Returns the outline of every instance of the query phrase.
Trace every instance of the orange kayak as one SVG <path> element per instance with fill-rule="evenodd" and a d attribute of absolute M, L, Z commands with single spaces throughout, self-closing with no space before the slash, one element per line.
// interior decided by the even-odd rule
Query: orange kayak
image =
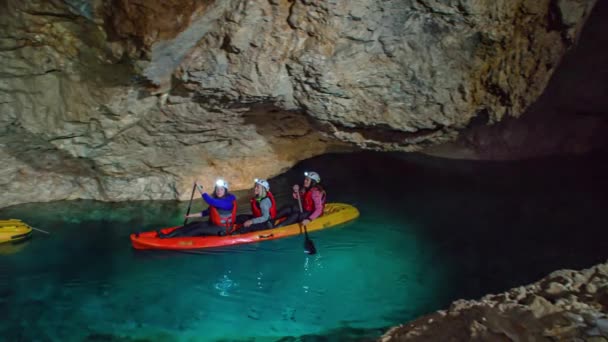
<path fill-rule="evenodd" d="M 180 250 L 199 249 L 235 245 L 260 242 L 266 240 L 273 240 L 301 234 L 304 233 L 302 225 L 296 223 L 288 226 L 258 231 L 242 234 L 238 234 L 223 236 L 202 236 L 190 237 L 158 238 L 155 231 L 146 232 L 135 234 L 131 234 L 130 238 L 133 248 L 138 249 L 151 249 Z M 358 209 L 348 204 L 338 203 L 327 203 L 323 215 L 309 223 L 306 228 L 310 232 L 331 228 L 346 222 L 356 219 L 359 215 Z M 161 232 L 168 233 L 181 227 L 178 226 L 161 229 Z"/>

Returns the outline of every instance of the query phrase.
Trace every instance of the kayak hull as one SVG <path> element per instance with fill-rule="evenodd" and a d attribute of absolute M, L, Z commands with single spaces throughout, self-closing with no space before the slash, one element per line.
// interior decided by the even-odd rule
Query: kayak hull
<path fill-rule="evenodd" d="M 32 228 L 28 225 L 20 220 L 16 219 L 12 219 L 8 220 L 0 220 L 0 243 L 6 243 L 13 242 L 22 241 L 31 237 L 32 233 Z"/>
<path fill-rule="evenodd" d="M 273 240 L 298 235 L 304 233 L 303 228 L 299 223 L 287 226 L 241 234 L 222 236 L 202 236 L 192 237 L 158 238 L 155 231 L 131 234 L 130 237 L 133 248 L 138 249 L 186 250 L 219 247 L 259 242 L 267 240 Z M 320 217 L 310 222 L 306 227 L 308 232 L 316 231 L 331 228 L 356 219 L 359 215 L 358 209 L 351 205 L 340 203 L 328 203 L 325 207 L 324 214 Z M 180 227 L 171 227 L 160 230 L 166 234 Z"/>

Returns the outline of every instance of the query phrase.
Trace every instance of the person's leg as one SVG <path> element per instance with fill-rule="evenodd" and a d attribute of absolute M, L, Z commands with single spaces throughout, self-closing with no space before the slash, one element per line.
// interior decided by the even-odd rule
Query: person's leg
<path fill-rule="evenodd" d="M 293 205 L 288 205 L 281 208 L 280 208 L 278 212 L 277 211 L 276 219 L 289 216 L 290 215 L 294 212 L 295 212 L 299 211 L 298 207 Z"/>
<path fill-rule="evenodd" d="M 295 205 L 289 205 L 281 208 L 277 213 L 276 217 L 272 221 L 273 224 L 277 222 L 280 219 L 284 218 L 285 220 L 281 222 L 274 225 L 274 227 L 278 227 L 285 226 L 285 222 L 292 222 L 290 221 L 296 222 L 293 220 L 297 220 L 298 219 L 293 217 L 299 213 L 299 206 Z"/>
<path fill-rule="evenodd" d="M 294 223 L 297 222 L 299 215 L 299 213 L 298 212 L 294 212 L 296 213 L 289 214 L 286 219 L 281 222 L 274 227 L 281 227 L 289 225 Z"/>
<path fill-rule="evenodd" d="M 275 226 L 278 227 L 282 227 L 293 224 L 297 222 L 301 222 L 304 219 L 310 216 L 311 212 L 306 211 L 301 213 L 299 211 L 295 212 L 294 212 L 290 215 L 284 221 L 277 225 Z"/>
<path fill-rule="evenodd" d="M 241 215 L 237 215 L 235 221 L 236 224 L 241 224 L 247 220 L 247 216 L 250 216 L 246 214 L 239 214 Z"/>
<path fill-rule="evenodd" d="M 259 224 L 254 224 L 251 226 L 253 231 L 263 230 L 270 229 L 274 228 L 271 222 L 269 221 L 265 221 L 267 222 L 257 223 Z"/>
<path fill-rule="evenodd" d="M 191 235 L 190 235 L 190 231 L 198 229 L 199 226 L 203 226 L 207 224 L 207 222 L 205 221 L 195 221 L 187 224 L 186 226 L 180 227 L 167 234 L 162 234 L 159 230 L 158 235 L 161 238 L 167 238 L 185 236 L 193 236 Z"/>
<path fill-rule="evenodd" d="M 218 236 L 225 235 L 226 233 L 226 227 L 217 226 L 209 223 L 208 221 L 207 224 L 203 226 L 200 226 L 195 229 L 189 231 L 189 235 L 187 236 Z"/>
<path fill-rule="evenodd" d="M 236 224 L 242 224 L 246 221 L 253 218 L 253 215 L 243 214 L 236 216 Z"/>
<path fill-rule="evenodd" d="M 168 234 L 159 234 L 160 238 L 184 237 L 201 236 L 211 236 L 226 235 L 226 227 L 222 227 L 213 225 L 207 221 L 198 221 L 180 228 L 176 229 Z"/>
<path fill-rule="evenodd" d="M 312 211 L 305 211 L 301 213 L 300 214 L 298 218 L 298 222 L 304 221 L 303 220 L 308 218 L 312 213 Z"/>
<path fill-rule="evenodd" d="M 244 227 L 240 228 L 238 232 L 241 234 L 252 232 L 260 230 L 264 230 L 273 228 L 273 227 L 270 221 L 254 224 L 248 227 Z"/>

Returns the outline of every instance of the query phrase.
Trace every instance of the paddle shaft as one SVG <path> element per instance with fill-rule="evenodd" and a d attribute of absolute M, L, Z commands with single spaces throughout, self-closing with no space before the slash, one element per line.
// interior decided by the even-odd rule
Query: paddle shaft
<path fill-rule="evenodd" d="M 300 214 L 304 213 L 303 212 L 303 210 L 301 202 L 300 194 L 299 189 L 296 193 L 296 195 L 299 207 Z M 306 229 L 306 225 L 300 225 L 304 227 L 305 237 L 307 241 L 308 239 L 307 231 Z"/>
<path fill-rule="evenodd" d="M 305 248 L 305 252 L 309 254 L 315 254 L 316 252 L 316 247 L 315 247 L 313 242 L 309 238 L 307 233 L 307 229 L 306 225 L 302 224 L 300 225 L 303 226 L 305 235 L 305 242 L 304 244 Z M 300 191 L 296 192 L 296 195 L 298 202 L 300 213 L 302 213 L 303 212 L 300 195 Z"/>
<path fill-rule="evenodd" d="M 188 220 L 188 216 L 190 213 L 191 207 L 193 200 L 194 194 L 196 189 L 197 183 L 195 182 L 193 186 L 192 193 L 191 192 L 191 197 L 187 211 L 185 219 L 183 225 L 184 226 L 186 225 Z"/>
<path fill-rule="evenodd" d="M 46 231 L 33 227 L 30 226 L 30 228 L 34 229 L 34 230 L 47 234 L 51 235 L 50 234 L 50 233 Z"/>
<path fill-rule="evenodd" d="M 300 194 L 299 189 L 296 193 L 297 198 L 299 207 L 300 214 L 301 212 L 302 214 L 303 210 L 301 202 Z"/>

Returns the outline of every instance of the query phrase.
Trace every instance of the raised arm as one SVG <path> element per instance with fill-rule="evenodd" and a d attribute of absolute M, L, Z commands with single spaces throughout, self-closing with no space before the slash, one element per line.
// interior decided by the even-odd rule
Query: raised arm
<path fill-rule="evenodd" d="M 210 205 L 222 210 L 232 210 L 233 208 L 233 202 L 236 198 L 235 199 L 234 195 L 229 194 L 226 196 L 222 198 L 214 198 L 206 193 L 205 192 L 202 196 L 205 201 L 206 202 Z"/>
<path fill-rule="evenodd" d="M 302 188 L 297 184 L 294 184 L 292 188 L 293 191 L 292 196 L 296 200 L 299 192 L 300 197 L 302 197 L 304 193 L 304 189 Z"/>

